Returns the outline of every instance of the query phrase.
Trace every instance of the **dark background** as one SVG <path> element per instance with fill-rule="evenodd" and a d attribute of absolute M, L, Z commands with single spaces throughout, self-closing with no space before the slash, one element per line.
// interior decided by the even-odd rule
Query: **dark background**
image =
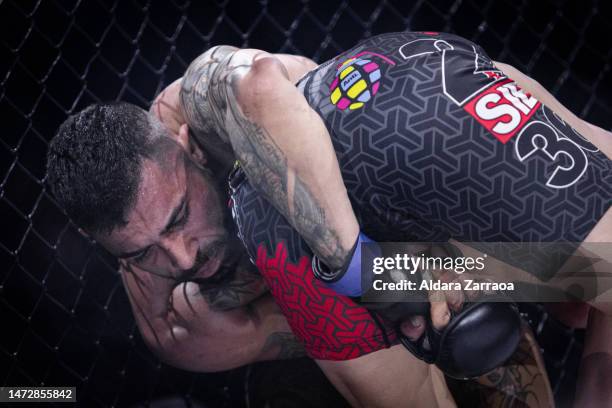
<path fill-rule="evenodd" d="M 165 85 L 182 75 L 190 61 L 212 44 L 225 44 L 306 55 L 322 62 L 369 35 L 404 29 L 454 32 L 480 43 L 494 59 L 512 64 L 537 79 L 575 113 L 607 129 L 612 129 L 612 90 L 611 49 L 612 1 L 396 0 L 340 2 L 334 0 L 214 1 L 0 0 L 0 221 L 0 385 L 76 385 L 81 407 L 131 406 L 171 395 L 179 395 L 188 406 L 194 399 L 213 406 L 244 406 L 244 385 L 249 383 L 259 392 L 278 392 L 284 388 L 309 388 L 288 373 L 307 373 L 314 390 L 324 387 L 308 362 L 257 366 L 216 374 L 191 374 L 162 365 L 142 344 L 112 258 L 81 236 L 43 186 L 46 146 L 60 123 L 68 116 L 93 102 L 123 100 L 146 106 Z M 524 305 L 525 313 L 538 335 L 558 402 L 565 407 L 571 402 L 583 333 L 566 329 L 536 305 Z"/>

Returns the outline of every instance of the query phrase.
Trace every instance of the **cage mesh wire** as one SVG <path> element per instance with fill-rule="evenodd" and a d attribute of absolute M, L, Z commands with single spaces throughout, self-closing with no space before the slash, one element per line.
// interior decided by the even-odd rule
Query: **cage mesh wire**
<path fill-rule="evenodd" d="M 93 407 L 146 405 L 162 396 L 177 395 L 191 405 L 196 400 L 216 406 L 238 406 L 244 402 L 228 388 L 233 374 L 191 374 L 163 365 L 143 346 L 111 256 L 81 236 L 43 185 L 46 147 L 56 128 L 67 116 L 96 101 L 125 100 L 146 107 L 160 90 L 182 74 L 191 60 L 212 44 L 227 44 L 304 55 L 322 62 L 366 37 L 383 32 L 406 30 L 451 31 L 480 43 L 494 59 L 510 63 L 540 81 L 569 108 L 591 122 L 612 129 L 612 79 L 609 28 L 612 23 L 612 8 L 608 1 L 426 0 L 335 1 L 331 0 L 224 1 L 0 0 L 0 111 L 2 115 L 2 136 L 0 140 L 0 322 L 0 381 L 2 385 L 77 385 L 79 405 Z M 522 306 L 539 339 L 557 400 L 564 407 L 571 402 L 581 350 L 581 332 L 568 329 L 552 319 L 539 304 Z"/>

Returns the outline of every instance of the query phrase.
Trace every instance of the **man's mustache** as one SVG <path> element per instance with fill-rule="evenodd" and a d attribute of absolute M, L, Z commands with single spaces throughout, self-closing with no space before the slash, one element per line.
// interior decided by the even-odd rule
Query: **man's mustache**
<path fill-rule="evenodd" d="M 223 238 L 224 239 L 217 239 L 212 242 L 205 247 L 200 247 L 196 254 L 196 258 L 194 264 L 190 269 L 182 271 L 182 276 L 192 276 L 196 274 L 208 260 L 217 256 L 224 248 L 227 244 L 227 239 Z"/>
<path fill-rule="evenodd" d="M 193 267 L 185 271 L 180 275 L 184 277 L 183 280 L 188 280 L 200 284 L 217 284 L 230 278 L 235 272 L 238 263 L 241 257 L 229 256 L 227 255 L 234 253 L 230 240 L 226 238 L 222 238 L 214 241 L 205 248 L 200 248 L 197 253 L 195 262 Z M 203 267 L 206 262 L 222 253 L 224 252 L 219 268 L 213 275 L 206 278 L 196 277 L 197 272 Z"/>

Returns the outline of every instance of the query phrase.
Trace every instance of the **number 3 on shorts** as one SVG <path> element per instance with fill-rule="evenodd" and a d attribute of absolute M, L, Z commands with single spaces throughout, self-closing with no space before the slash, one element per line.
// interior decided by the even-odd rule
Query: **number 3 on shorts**
<path fill-rule="evenodd" d="M 535 121 L 528 124 L 519 134 L 515 143 L 515 150 L 520 162 L 524 161 L 540 149 L 552 161 L 557 161 L 563 154 L 570 160 L 570 165 L 557 165 L 557 166 L 547 181 L 546 185 L 553 188 L 559 189 L 566 188 L 576 183 L 586 171 L 588 164 L 588 159 L 581 147 L 569 139 L 559 135 L 552 126 L 540 121 Z"/>

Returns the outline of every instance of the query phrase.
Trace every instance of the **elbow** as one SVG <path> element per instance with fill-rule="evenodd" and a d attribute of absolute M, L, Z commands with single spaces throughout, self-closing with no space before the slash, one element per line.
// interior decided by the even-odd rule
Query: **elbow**
<path fill-rule="evenodd" d="M 249 116 L 256 116 L 265 111 L 270 101 L 277 99 L 279 96 L 279 87 L 282 81 L 288 81 L 284 66 L 274 57 L 273 56 L 256 60 L 253 64 L 248 74 L 240 80 L 238 87 L 237 100 L 244 112 Z"/>

